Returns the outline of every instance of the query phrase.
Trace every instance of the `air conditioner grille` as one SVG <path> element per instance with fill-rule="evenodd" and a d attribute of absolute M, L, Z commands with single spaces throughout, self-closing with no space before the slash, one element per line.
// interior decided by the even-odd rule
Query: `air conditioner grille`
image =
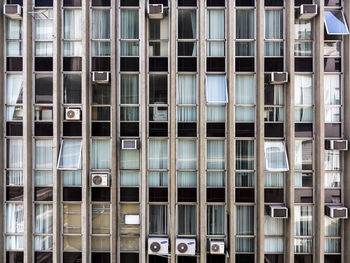
<path fill-rule="evenodd" d="M 17 5 L 5 5 L 5 13 L 8 14 L 16 14 L 17 12 Z"/>
<path fill-rule="evenodd" d="M 73 110 L 68 110 L 67 113 L 67 117 L 72 118 L 76 117 L 75 116 L 75 111 Z"/>
<path fill-rule="evenodd" d="M 152 242 L 150 246 L 151 251 L 155 252 L 159 252 L 161 248 L 161 244 L 160 246 L 159 242 Z"/>
<path fill-rule="evenodd" d="M 188 248 L 187 244 L 183 243 L 179 243 L 177 247 L 178 251 L 182 253 L 183 253 L 187 252 Z"/>
<path fill-rule="evenodd" d="M 100 185 L 101 184 L 103 180 L 101 176 L 94 176 L 93 179 L 93 183 L 96 185 Z"/>
<path fill-rule="evenodd" d="M 149 5 L 149 13 L 152 14 L 157 14 L 162 12 L 162 5 Z"/>
<path fill-rule="evenodd" d="M 213 244 L 211 248 L 213 252 L 218 252 L 220 248 L 221 247 L 217 244 Z"/>

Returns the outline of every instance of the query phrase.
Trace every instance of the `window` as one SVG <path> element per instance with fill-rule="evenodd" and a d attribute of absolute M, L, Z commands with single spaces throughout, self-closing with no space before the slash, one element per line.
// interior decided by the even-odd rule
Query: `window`
<path fill-rule="evenodd" d="M 264 252 L 267 253 L 283 253 L 284 247 L 283 249 L 284 220 L 283 220 L 276 218 L 272 218 L 271 216 L 265 215 L 264 218 L 264 232 L 265 236 L 264 243 Z"/>
<path fill-rule="evenodd" d="M 53 232 L 53 216 L 52 205 L 50 204 L 36 204 L 35 207 L 35 218 L 34 233 L 37 234 L 47 234 L 45 235 L 36 235 L 34 238 L 34 244 L 35 250 L 52 250 L 53 242 L 53 237 L 50 235 L 46 235 L 48 234 L 52 234 Z"/>
<path fill-rule="evenodd" d="M 235 105 L 236 103 L 235 112 L 235 122 L 253 122 L 255 118 L 255 110 L 254 106 L 255 102 L 255 92 L 254 75 L 237 75 L 236 78 Z"/>
<path fill-rule="evenodd" d="M 207 143 L 207 169 L 225 169 L 225 141 L 221 140 L 208 140 Z"/>
<path fill-rule="evenodd" d="M 167 169 L 168 167 L 168 142 L 165 140 L 150 140 L 149 143 L 149 169 Z"/>
<path fill-rule="evenodd" d="M 227 97 L 227 91 L 226 76 L 213 76 L 211 75 L 206 77 L 206 102 L 209 104 L 213 104 L 218 105 L 225 104 L 228 102 Z"/>
<path fill-rule="evenodd" d="M 152 235 L 166 235 L 168 231 L 167 230 L 168 211 L 166 210 L 168 209 L 166 205 L 150 205 L 149 208 L 149 234 Z"/>
<path fill-rule="evenodd" d="M 82 54 L 82 45 L 80 40 L 82 39 L 82 11 L 78 9 L 65 9 L 64 12 L 64 18 L 63 37 L 65 41 L 63 43 L 63 55 L 66 56 L 81 56 Z"/>
<path fill-rule="evenodd" d="M 207 208 L 207 234 L 210 235 L 224 235 L 225 227 L 225 206 L 219 205 L 208 205 Z"/>
<path fill-rule="evenodd" d="M 294 227 L 295 241 L 294 245 L 295 253 L 311 253 L 312 251 L 312 232 L 313 234 L 312 225 L 312 206 L 295 206 L 294 208 L 295 216 Z M 305 238 L 305 237 L 309 237 L 310 238 Z"/>
<path fill-rule="evenodd" d="M 254 56 L 255 52 L 254 50 L 255 26 L 254 10 L 248 10 L 242 9 L 244 10 L 237 9 L 236 12 L 236 40 L 239 42 L 236 42 L 236 56 Z M 250 40 L 249 42 L 246 40 Z"/>
<path fill-rule="evenodd" d="M 62 142 L 59 157 L 57 169 L 58 169 L 65 170 L 63 169 L 77 170 L 81 169 L 81 155 L 82 141 L 80 140 L 73 140 L 64 139 Z"/>
<path fill-rule="evenodd" d="M 254 165 L 254 141 L 250 140 L 237 140 L 236 143 L 236 169 L 239 170 L 254 170 L 255 166 Z"/>
<path fill-rule="evenodd" d="M 324 14 L 324 19 L 327 32 L 328 35 L 345 35 L 349 34 L 349 32 L 347 24 L 342 10 L 333 10 L 331 11 L 325 11 Z"/>
<path fill-rule="evenodd" d="M 265 157 L 265 170 L 270 171 L 288 171 L 289 169 L 288 161 L 287 156 L 286 150 L 284 142 L 280 141 L 265 141 L 264 145 Z"/>
<path fill-rule="evenodd" d="M 178 208 L 178 235 L 196 235 L 197 230 L 196 219 L 197 221 L 196 210 L 196 206 L 194 205 L 179 205 Z"/>
<path fill-rule="evenodd" d="M 294 51 L 295 56 L 312 56 L 313 47 L 313 43 L 312 41 L 313 37 L 312 24 L 312 20 L 301 20 L 297 19 L 296 21 L 295 19 L 295 35 L 294 37 L 296 41 Z"/>
<path fill-rule="evenodd" d="M 63 98 L 63 103 L 66 104 L 80 104 L 81 102 L 81 75 L 71 74 L 64 74 L 63 79 L 63 87 L 64 91 Z"/>
<path fill-rule="evenodd" d="M 207 56 L 209 57 L 213 56 L 220 57 L 225 56 L 225 11 L 223 10 L 208 10 L 207 13 Z"/>
<path fill-rule="evenodd" d="M 312 170 L 313 158 L 313 148 L 312 141 L 310 140 L 306 140 L 302 141 L 300 140 L 296 140 L 295 143 L 295 169 L 298 170 Z"/>
<path fill-rule="evenodd" d="M 8 139 L 7 142 L 7 168 L 23 168 L 23 140 L 21 139 Z"/>
<path fill-rule="evenodd" d="M 283 56 L 283 10 L 266 10 L 265 13 L 265 40 L 267 40 L 265 43 L 265 56 Z M 281 40 L 279 41 L 270 41 L 268 40 Z"/>
<path fill-rule="evenodd" d="M 197 144 L 195 140 L 180 140 L 179 139 L 178 144 L 177 169 L 191 169 L 195 170 L 197 167 Z"/>
<path fill-rule="evenodd" d="M 239 205 L 241 206 L 236 206 L 236 226 L 235 230 L 236 240 L 236 246 L 235 248 L 236 252 L 254 252 L 254 236 L 253 238 L 254 232 L 254 207 L 252 206 L 243 206 Z"/>
<path fill-rule="evenodd" d="M 325 227 L 325 244 L 324 242 L 325 249 L 325 253 L 341 253 L 341 240 L 342 242 L 341 235 L 341 220 L 337 219 L 333 219 L 326 216 L 324 217 Z"/>
<path fill-rule="evenodd" d="M 91 153 L 92 151 L 91 162 L 91 168 L 94 169 L 109 169 L 110 167 L 110 140 L 101 140 L 93 139 L 92 142 L 92 146 Z"/>

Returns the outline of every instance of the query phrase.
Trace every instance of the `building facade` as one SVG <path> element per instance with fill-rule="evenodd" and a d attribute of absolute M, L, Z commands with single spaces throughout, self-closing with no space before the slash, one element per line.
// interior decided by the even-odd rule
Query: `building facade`
<path fill-rule="evenodd" d="M 350 207 L 350 158 L 346 139 L 350 137 L 350 44 L 347 23 L 350 18 L 350 1 L 343 0 L 97 0 L 1 0 L 0 69 L 0 128 L 0 167 L 3 177 L 0 183 L 2 207 L 0 211 L 0 262 L 75 263 L 82 262 L 171 263 L 345 263 L 350 262 L 350 227 L 346 207 Z"/>

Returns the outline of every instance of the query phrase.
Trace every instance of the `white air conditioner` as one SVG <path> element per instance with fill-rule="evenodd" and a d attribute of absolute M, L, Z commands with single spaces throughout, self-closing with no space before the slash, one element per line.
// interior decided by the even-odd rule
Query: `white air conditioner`
<path fill-rule="evenodd" d="M 166 255 L 168 254 L 168 250 L 169 244 L 168 238 L 148 238 L 148 254 L 159 255 Z"/>
<path fill-rule="evenodd" d="M 136 139 L 128 140 L 126 139 L 121 141 L 121 146 L 123 150 L 132 150 L 139 149 L 139 141 Z"/>
<path fill-rule="evenodd" d="M 196 241 L 195 239 L 191 239 L 177 238 L 176 241 L 176 255 L 195 255 L 196 251 Z"/>
<path fill-rule="evenodd" d="M 149 4 L 148 7 L 148 17 L 151 19 L 163 19 L 164 15 L 164 9 L 163 4 Z"/>
<path fill-rule="evenodd" d="M 288 82 L 288 72 L 271 72 L 273 73 L 268 73 L 265 77 L 265 82 L 269 84 L 283 84 Z"/>
<path fill-rule="evenodd" d="M 93 172 L 95 173 L 91 173 L 91 186 L 94 187 L 108 187 L 109 185 L 109 173 L 105 173 L 99 172 L 101 173 Z"/>
<path fill-rule="evenodd" d="M 325 149 L 328 150 L 340 150 L 344 151 L 348 150 L 348 140 L 326 140 L 325 143 Z"/>
<path fill-rule="evenodd" d="M 11 19 L 21 20 L 22 18 L 22 7 L 20 5 L 16 4 L 5 4 L 4 7 L 4 15 Z"/>
<path fill-rule="evenodd" d="M 65 114 L 66 120 L 80 120 L 80 109 L 74 108 L 75 109 L 71 108 L 66 108 L 65 110 Z"/>
<path fill-rule="evenodd" d="M 225 254 L 225 242 L 222 240 L 211 239 L 210 242 L 210 254 Z"/>
<path fill-rule="evenodd" d="M 346 207 L 340 206 L 326 206 L 325 209 L 325 213 L 328 217 L 332 218 L 347 219 L 348 217 L 348 209 Z"/>
<path fill-rule="evenodd" d="M 297 18 L 300 19 L 310 19 L 314 17 L 318 14 L 317 11 L 317 4 L 302 4 L 300 7 L 299 12 L 297 12 Z"/>
<path fill-rule="evenodd" d="M 109 72 L 93 72 L 92 75 L 92 81 L 95 83 L 109 83 L 110 81 L 110 76 Z"/>
<path fill-rule="evenodd" d="M 267 209 L 267 214 L 274 218 L 278 218 L 283 219 L 288 218 L 288 208 L 284 206 L 278 206 L 268 205 L 266 211 Z"/>

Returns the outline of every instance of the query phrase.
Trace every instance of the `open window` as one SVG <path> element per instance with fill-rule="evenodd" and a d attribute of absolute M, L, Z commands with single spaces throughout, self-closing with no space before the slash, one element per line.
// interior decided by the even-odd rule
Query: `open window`
<path fill-rule="evenodd" d="M 77 140 L 65 139 L 66 140 L 62 140 L 62 142 L 60 150 L 58 162 L 57 169 L 62 170 L 77 170 L 81 169 L 81 156 L 82 142 L 81 140 Z"/>
<path fill-rule="evenodd" d="M 349 32 L 347 24 L 342 10 L 333 10 L 331 11 L 325 11 L 324 14 L 324 19 L 327 32 L 328 35 L 345 35 L 349 34 Z"/>
<path fill-rule="evenodd" d="M 226 76 L 224 75 L 211 75 L 206 77 L 206 101 L 208 104 L 215 105 L 220 105 L 225 104 L 228 102 L 227 97 L 228 99 L 227 92 L 227 85 Z"/>
<path fill-rule="evenodd" d="M 264 145 L 265 161 L 265 170 L 268 171 L 288 171 L 289 169 L 288 160 L 286 152 L 285 143 L 282 141 L 265 141 Z"/>

